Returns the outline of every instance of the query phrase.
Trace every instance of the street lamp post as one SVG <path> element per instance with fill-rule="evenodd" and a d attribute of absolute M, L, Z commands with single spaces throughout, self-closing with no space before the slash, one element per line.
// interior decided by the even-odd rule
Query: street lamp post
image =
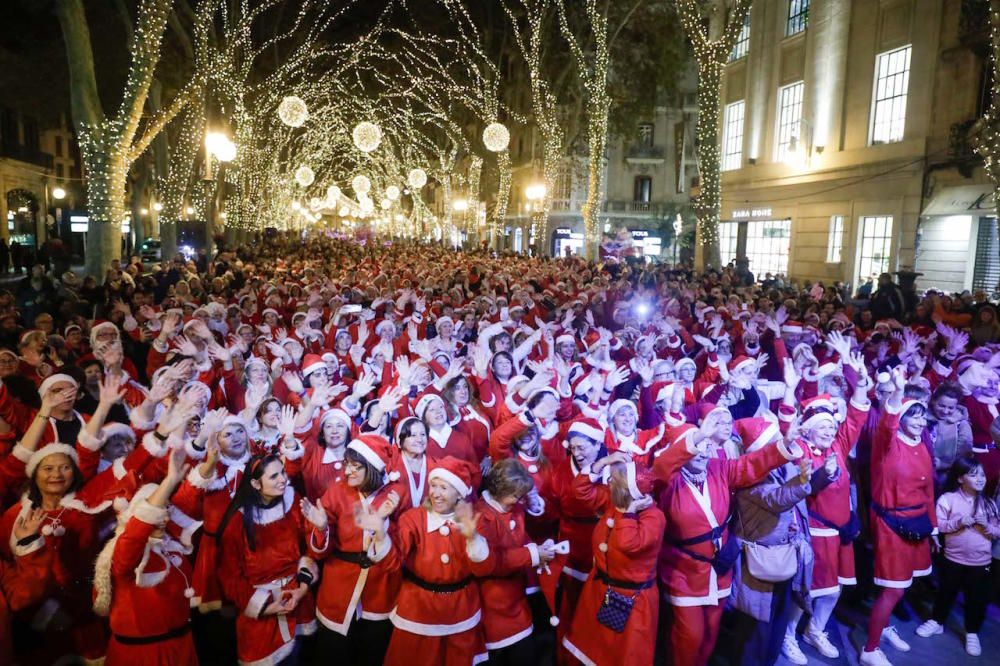
<path fill-rule="evenodd" d="M 205 139 L 206 156 L 205 163 L 205 183 L 217 183 L 214 191 L 209 191 L 206 227 L 206 253 L 210 260 L 214 253 L 214 236 L 217 212 L 222 208 L 219 201 L 224 195 L 225 180 L 224 175 L 226 164 L 235 159 L 237 151 L 236 145 L 226 134 L 219 132 L 207 132 Z M 213 179 L 211 157 L 216 158 L 219 162 L 218 177 Z"/>
<path fill-rule="evenodd" d="M 677 270 L 679 243 L 680 237 L 683 227 L 683 222 L 682 217 L 678 212 L 673 223 L 674 237 L 674 269 Z"/>

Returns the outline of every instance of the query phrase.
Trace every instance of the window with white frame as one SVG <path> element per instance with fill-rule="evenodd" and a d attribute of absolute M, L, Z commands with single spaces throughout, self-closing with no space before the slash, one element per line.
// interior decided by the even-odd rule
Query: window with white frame
<path fill-rule="evenodd" d="M 870 145 L 897 142 L 903 139 L 905 125 L 906 107 L 911 54 L 911 45 L 877 55 L 876 60 L 869 140 Z"/>
<path fill-rule="evenodd" d="M 767 273 L 776 274 L 780 273 L 787 275 L 790 245 L 791 220 L 755 220 L 747 223 L 746 244 L 745 255 L 750 261 L 750 270 L 759 278 Z"/>
<path fill-rule="evenodd" d="M 738 232 L 739 222 L 720 222 L 718 228 L 718 233 L 720 252 L 720 258 L 722 266 L 726 266 L 736 258 L 737 252 Z"/>
<path fill-rule="evenodd" d="M 890 259 L 893 236 L 893 218 L 889 216 L 865 216 L 860 218 L 860 234 L 858 270 L 858 282 L 860 283 L 870 276 L 877 276 L 884 272 L 888 272 L 890 265 Z"/>
<path fill-rule="evenodd" d="M 747 56 L 749 51 L 750 27 L 750 12 L 748 11 L 745 17 L 743 25 L 734 45 L 730 57 L 730 63 L 739 60 Z"/>
<path fill-rule="evenodd" d="M 827 263 L 840 263 L 843 245 L 844 223 L 844 216 L 835 215 L 830 217 L 828 237 Z"/>
<path fill-rule="evenodd" d="M 788 0 L 788 13 L 787 17 L 785 35 L 789 36 L 797 34 L 807 29 L 809 9 L 809 0 Z"/>
<path fill-rule="evenodd" d="M 784 161 L 788 153 L 793 140 L 797 142 L 800 138 L 804 87 L 804 82 L 801 81 L 784 86 L 779 89 L 778 102 L 778 110 L 776 154 L 776 161 Z"/>
<path fill-rule="evenodd" d="M 722 171 L 738 169 L 742 166 L 742 152 L 745 105 L 743 100 L 726 105 L 724 115 Z"/>
<path fill-rule="evenodd" d="M 648 148 L 653 147 L 654 139 L 654 125 L 650 123 L 642 123 L 638 125 L 637 139 L 639 147 Z"/>

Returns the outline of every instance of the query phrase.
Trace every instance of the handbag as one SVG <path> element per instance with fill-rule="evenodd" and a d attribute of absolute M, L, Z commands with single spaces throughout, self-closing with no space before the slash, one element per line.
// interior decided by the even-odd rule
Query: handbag
<path fill-rule="evenodd" d="M 798 568 L 798 560 L 796 548 L 793 544 L 789 543 L 768 546 L 747 540 L 743 540 L 743 551 L 748 570 L 753 577 L 765 582 L 777 583 L 787 581 L 794 576 Z M 741 515 L 740 522 L 742 530 L 745 534 Z"/>
<path fill-rule="evenodd" d="M 842 526 L 839 526 L 821 515 L 809 510 L 809 516 L 815 519 L 829 529 L 837 530 L 842 544 L 849 545 L 855 541 L 860 534 L 862 528 L 859 516 L 856 511 L 852 510 L 847 523 Z"/>
<path fill-rule="evenodd" d="M 631 597 L 623 595 L 615 591 L 609 586 L 597 614 L 597 619 L 599 623 L 617 633 L 623 632 L 632 611 L 637 594 Z"/>
<path fill-rule="evenodd" d="M 877 516 L 881 518 L 889 528 L 893 530 L 896 534 L 905 540 L 913 542 L 918 542 L 930 537 L 934 529 L 929 517 L 926 512 L 911 517 L 901 517 L 895 514 L 905 511 L 921 508 L 922 505 L 917 505 L 899 508 L 885 508 L 873 502 L 873 508 Z"/>

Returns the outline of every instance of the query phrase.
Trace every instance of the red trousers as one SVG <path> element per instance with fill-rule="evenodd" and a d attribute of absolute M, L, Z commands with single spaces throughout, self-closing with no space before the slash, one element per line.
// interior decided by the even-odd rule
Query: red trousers
<path fill-rule="evenodd" d="M 720 603 L 713 605 L 684 607 L 680 606 L 671 606 L 671 650 L 673 666 L 705 666 L 714 649 L 718 635 L 724 603 Z"/>

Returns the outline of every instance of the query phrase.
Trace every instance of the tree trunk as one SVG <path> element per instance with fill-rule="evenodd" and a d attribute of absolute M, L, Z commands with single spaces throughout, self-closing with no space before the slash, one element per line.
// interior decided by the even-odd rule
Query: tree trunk
<path fill-rule="evenodd" d="M 721 99 L 722 67 L 713 61 L 699 63 L 698 97 L 699 111 L 697 130 L 700 140 L 697 148 L 699 165 L 700 191 L 695 207 L 698 218 L 696 245 L 701 247 L 703 265 L 719 268 L 721 262 L 718 234 L 721 206 L 721 152 L 719 142 Z"/>
<path fill-rule="evenodd" d="M 121 258 L 121 223 L 127 213 L 125 198 L 128 165 L 122 151 L 100 145 L 106 141 L 97 142 L 96 146 L 81 137 L 81 150 L 84 155 L 89 222 L 88 232 L 86 238 L 85 263 L 87 274 L 101 279 L 111 260 Z"/>
<path fill-rule="evenodd" d="M 505 150 L 497 154 L 497 161 L 499 173 L 499 180 L 494 213 L 494 242 L 498 244 L 503 235 L 512 184 L 512 165 L 509 151 Z"/>
<path fill-rule="evenodd" d="M 607 142 L 607 124 L 610 104 L 605 94 L 591 95 L 591 106 L 588 118 L 589 174 L 588 181 L 587 200 L 583 208 L 586 258 L 590 260 L 597 260 L 599 256 L 599 248 L 602 230 L 600 223 L 600 215 L 603 204 L 603 196 L 605 168 L 605 153 Z"/>

